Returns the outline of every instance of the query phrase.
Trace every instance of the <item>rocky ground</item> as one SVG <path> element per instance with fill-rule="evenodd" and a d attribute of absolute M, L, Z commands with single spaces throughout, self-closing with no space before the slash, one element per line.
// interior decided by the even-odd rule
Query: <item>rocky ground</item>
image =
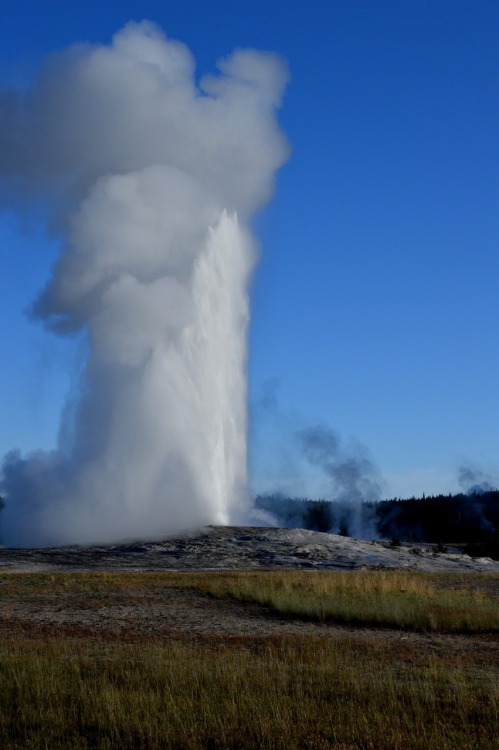
<path fill-rule="evenodd" d="M 429 572 L 499 572 L 499 562 L 486 558 L 472 558 L 452 549 L 447 553 L 437 553 L 431 545 L 402 545 L 396 548 L 384 541 L 364 541 L 336 535 L 299 529 L 243 527 L 210 527 L 202 531 L 166 540 L 130 542 L 103 546 L 74 546 L 40 549 L 12 549 L 0 548 L 0 572 L 58 571 L 106 571 L 183 571 L 309 569 L 313 570 L 392 569 L 418 570 Z"/>

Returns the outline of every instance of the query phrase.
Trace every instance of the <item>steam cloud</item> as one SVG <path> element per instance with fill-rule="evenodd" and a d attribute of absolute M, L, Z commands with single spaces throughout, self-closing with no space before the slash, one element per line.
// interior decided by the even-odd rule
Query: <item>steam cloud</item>
<path fill-rule="evenodd" d="M 321 468 L 333 483 L 332 493 L 334 498 L 339 501 L 347 501 L 357 505 L 363 502 L 371 502 L 379 498 L 380 490 L 380 480 L 364 446 L 358 444 L 347 452 L 343 449 L 339 436 L 332 430 L 324 426 L 317 426 L 302 430 L 298 434 L 305 455 L 311 464 Z"/>
<path fill-rule="evenodd" d="M 369 503 L 378 500 L 381 492 L 381 480 L 364 446 L 358 443 L 345 450 L 339 437 L 333 430 L 324 426 L 317 426 L 302 430 L 297 434 L 306 457 L 311 464 L 321 469 L 332 483 L 331 493 L 341 512 L 340 527 L 344 526 L 350 535 L 360 538 L 373 536 L 373 530 L 362 512 L 363 503 Z"/>
<path fill-rule="evenodd" d="M 369 505 L 380 500 L 384 481 L 367 448 L 357 439 L 345 440 L 324 422 L 315 423 L 298 413 L 281 408 L 279 401 L 280 382 L 276 379 L 264 383 L 260 398 L 253 405 L 252 427 L 258 434 L 259 453 L 252 457 L 255 473 L 259 478 L 259 486 L 254 488 L 257 508 L 267 513 L 271 523 L 281 525 L 300 526 L 371 539 L 377 535 L 374 513 Z M 271 462 L 266 464 L 267 455 L 271 455 Z"/>
<path fill-rule="evenodd" d="M 10 546 L 97 542 L 170 533 L 207 523 L 224 524 L 241 517 L 247 509 L 246 430 L 246 334 L 248 322 L 247 284 L 256 256 L 250 232 L 251 217 L 272 195 L 274 173 L 287 157 L 287 143 L 274 118 L 288 76 L 284 64 L 275 55 L 242 49 L 218 63 L 218 74 L 205 77 L 196 85 L 193 57 L 183 44 L 167 39 L 153 23 L 130 23 L 115 36 L 110 46 L 78 45 L 48 58 L 36 84 L 27 92 L 0 91 L 0 195 L 9 202 L 43 201 L 49 213 L 49 225 L 63 237 L 63 249 L 48 283 L 33 306 L 34 314 L 55 332 L 87 331 L 88 355 L 77 394 L 73 393 L 63 414 L 58 449 L 27 456 L 11 453 L 4 459 L 2 489 L 7 496 L 2 535 Z"/>
<path fill-rule="evenodd" d="M 458 480 L 461 487 L 468 495 L 481 494 L 492 491 L 495 489 L 493 477 L 491 474 L 469 465 L 464 465 L 458 468 Z"/>

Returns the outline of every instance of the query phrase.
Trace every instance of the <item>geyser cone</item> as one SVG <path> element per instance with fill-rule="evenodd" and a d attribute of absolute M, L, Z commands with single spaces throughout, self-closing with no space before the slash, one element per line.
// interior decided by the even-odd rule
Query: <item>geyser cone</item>
<path fill-rule="evenodd" d="M 62 418 L 60 445 L 56 451 L 24 457 L 11 453 L 3 463 L 3 490 L 8 495 L 2 534 L 9 545 L 45 545 L 57 543 L 111 541 L 127 537 L 158 536 L 209 523 L 224 524 L 241 517 L 246 505 L 246 373 L 248 310 L 247 287 L 253 263 L 252 243 L 247 227 L 250 216 L 270 195 L 273 172 L 286 156 L 286 147 L 274 114 L 286 76 L 282 64 L 271 55 L 241 50 L 220 64 L 221 75 L 194 85 L 192 57 L 183 45 L 169 41 L 150 23 L 126 26 L 109 48 L 78 48 L 53 59 L 21 106 L 12 106 L 13 96 L 5 97 L 0 140 L 13 145 L 0 164 L 4 174 L 15 176 L 11 198 L 20 178 L 35 196 L 43 185 L 52 191 L 51 217 L 66 239 L 51 279 L 33 309 L 55 331 L 85 330 L 88 337 L 88 356 L 77 392 L 72 394 Z M 34 139 L 37 149 L 19 149 L 19 132 Z"/>

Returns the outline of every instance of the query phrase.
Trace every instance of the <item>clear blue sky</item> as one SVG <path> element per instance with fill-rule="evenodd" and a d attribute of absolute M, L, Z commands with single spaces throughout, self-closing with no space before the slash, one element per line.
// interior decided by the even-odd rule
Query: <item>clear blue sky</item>
<path fill-rule="evenodd" d="M 219 0 L 192 1 L 2 0 L 0 7 L 0 84 L 27 86 L 47 53 L 77 41 L 105 43 L 127 20 L 147 18 L 158 23 L 169 36 L 185 42 L 194 53 L 200 74 L 212 69 L 216 61 L 236 47 L 250 46 L 280 52 L 290 63 L 291 79 L 280 118 L 292 146 L 292 157 L 279 174 L 275 198 L 257 222 L 263 255 L 253 284 L 249 374 L 251 404 L 259 402 L 270 381 L 276 384 L 280 407 L 291 423 L 327 423 L 347 440 L 353 437 L 365 444 L 385 480 L 385 495 L 405 495 L 454 490 L 458 466 L 469 463 L 499 482 L 499 357 L 497 338 L 499 315 L 498 125 L 499 121 L 499 4 L 494 0 L 311 0 L 307 2 Z M 73 373 L 74 342 L 61 341 L 27 320 L 23 312 L 44 283 L 58 247 L 44 239 L 42 217 L 0 214 L 0 304 L 3 363 L 0 381 L 0 455 L 14 446 L 26 451 L 55 444 L 59 412 Z M 251 434 L 256 487 L 264 487 L 265 467 L 283 447 L 265 442 L 263 425 L 256 422 Z"/>

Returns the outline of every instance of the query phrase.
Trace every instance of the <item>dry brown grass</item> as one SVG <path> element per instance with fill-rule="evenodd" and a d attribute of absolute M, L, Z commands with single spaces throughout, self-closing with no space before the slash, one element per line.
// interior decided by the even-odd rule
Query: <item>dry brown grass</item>
<path fill-rule="evenodd" d="M 126 633 L 95 637 L 89 630 L 52 625 L 25 633 L 11 630 L 0 642 L 0 748 L 41 750 L 86 749 L 200 750 L 207 748 L 289 750 L 338 748 L 384 750 L 496 750 L 498 731 L 499 683 L 497 666 L 471 648 L 474 636 L 460 637 L 470 648 L 422 648 L 423 636 L 392 639 L 377 636 L 375 631 L 365 630 L 362 638 L 324 628 L 320 635 L 191 639 L 177 634 L 135 637 Z M 268 591 L 284 580 L 271 576 L 152 574 L 61 574 L 0 577 L 0 607 L 17 597 L 38 601 L 49 598 L 55 607 L 68 596 L 91 609 L 112 592 L 141 606 L 140 597 L 177 588 L 193 587 L 232 597 L 246 587 Z M 407 585 L 406 595 L 480 589 L 480 580 L 389 578 L 339 574 L 335 590 L 369 598 L 390 596 L 395 586 Z M 287 580 L 296 597 L 310 595 L 330 596 L 332 583 L 320 576 L 316 583 L 309 574 Z"/>

